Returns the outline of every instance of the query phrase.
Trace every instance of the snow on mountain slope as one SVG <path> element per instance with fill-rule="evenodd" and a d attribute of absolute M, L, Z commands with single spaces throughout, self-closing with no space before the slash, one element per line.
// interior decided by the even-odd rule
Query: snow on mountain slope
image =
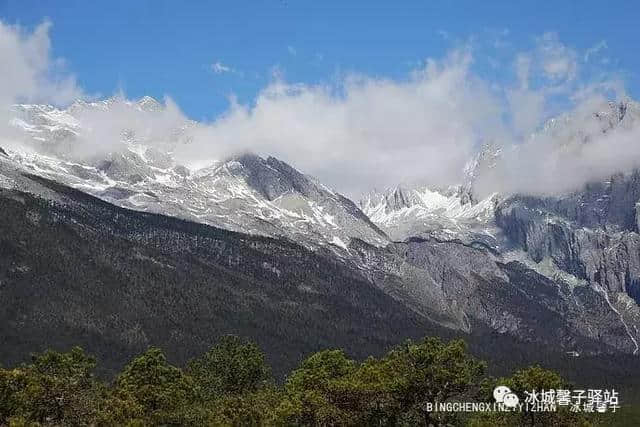
<path fill-rule="evenodd" d="M 505 244 L 494 221 L 494 209 L 500 201 L 507 199 L 512 195 L 506 193 L 498 195 L 487 190 L 487 184 L 503 177 L 499 172 L 510 168 L 509 159 L 502 147 L 494 142 L 484 146 L 474 158 L 469 161 L 464 171 L 465 180 L 462 185 L 443 190 L 424 187 L 395 187 L 380 193 L 372 193 L 364 197 L 360 202 L 361 209 L 394 240 L 403 240 L 415 236 L 425 237 L 429 236 L 444 240 L 458 239 L 467 242 L 480 239 L 496 249 Z M 617 129 L 630 129 L 640 124 L 640 104 L 629 100 L 617 103 L 609 102 L 596 106 L 594 111 L 578 111 L 548 120 L 537 133 L 531 136 L 532 141 L 538 138 L 562 148 L 571 146 L 577 150 L 602 135 Z M 584 215 L 591 215 L 589 209 L 599 209 L 594 203 L 584 205 Z M 558 200 L 576 198 L 576 194 L 563 194 L 556 196 Z M 520 145 L 514 145 L 508 149 L 515 152 L 520 149 Z M 605 184 L 611 180 L 601 183 L 591 183 L 590 186 Z"/>
<path fill-rule="evenodd" d="M 105 154 L 84 156 L 79 160 L 70 154 L 83 142 L 80 136 L 86 131 L 81 120 L 85 111 L 110 109 L 116 100 L 108 100 L 95 103 L 77 102 L 65 111 L 48 106 L 32 105 L 15 105 L 16 118 L 11 123 L 24 132 L 27 143 L 34 149 L 7 149 L 9 158 L 26 171 L 64 183 L 121 206 L 137 210 L 166 214 L 236 231 L 269 236 L 283 236 L 311 246 L 324 245 L 341 252 L 353 237 L 374 245 L 385 245 L 389 239 L 350 200 L 316 182 L 285 163 L 271 157 L 264 159 L 256 155 L 246 154 L 224 161 L 218 161 L 203 169 L 192 170 L 175 162 L 169 150 L 160 150 L 156 141 L 127 129 L 118 129 L 116 133 L 122 140 L 117 143 L 109 142 L 115 149 Z M 135 103 L 127 103 L 118 107 L 141 113 L 156 113 L 164 107 L 152 98 L 146 97 Z M 188 142 L 188 122 L 158 137 L 170 141 Z"/>
<path fill-rule="evenodd" d="M 429 236 L 442 240 L 456 240 L 466 241 L 479 240 L 494 247 L 497 243 L 495 235 L 498 231 L 493 221 L 493 210 L 497 201 L 497 194 L 475 203 L 461 187 L 456 187 L 443 191 L 432 190 L 427 187 L 408 188 L 396 187 L 381 193 L 372 193 L 360 202 L 361 209 L 394 240 L 401 241 L 417 236 L 425 237 Z"/>
<path fill-rule="evenodd" d="M 384 245 L 390 240 L 403 241 L 411 237 L 431 237 L 445 241 L 457 240 L 468 243 L 480 242 L 496 250 L 503 250 L 506 243 L 494 219 L 495 206 L 509 196 L 493 194 L 478 200 L 475 187 L 477 180 L 501 166 L 503 151 L 498 145 L 487 144 L 465 168 L 466 180 L 462 185 L 441 190 L 424 187 L 396 187 L 383 192 L 369 194 L 356 206 L 349 200 L 330 190 L 277 159 L 246 155 L 225 161 L 220 161 L 200 170 L 191 170 L 176 163 L 171 154 L 174 144 L 190 143 L 189 130 L 193 122 L 170 123 L 158 133 L 147 131 L 147 117 L 165 113 L 167 107 L 146 96 L 135 103 L 117 98 L 94 102 L 75 102 L 66 111 L 43 105 L 15 105 L 12 125 L 23 133 L 34 150 L 13 150 L 10 157 L 30 171 L 61 181 L 120 205 L 135 209 L 163 213 L 249 233 L 284 236 L 298 240 L 340 248 L 352 238 L 358 238 L 375 245 Z M 587 141 L 596 133 L 605 132 L 617 126 L 630 127 L 636 124 L 640 109 L 635 102 L 603 104 L 596 113 L 563 116 L 550 120 L 539 132 L 562 141 Z M 115 128 L 106 144 L 114 149 L 103 154 L 78 156 L 71 155 L 82 149 L 83 138 L 91 137 L 93 114 L 112 110 L 133 120 L 137 129 Z"/>

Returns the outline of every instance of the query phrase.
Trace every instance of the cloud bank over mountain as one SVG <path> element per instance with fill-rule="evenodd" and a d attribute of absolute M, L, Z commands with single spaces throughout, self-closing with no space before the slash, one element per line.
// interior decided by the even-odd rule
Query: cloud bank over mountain
<path fill-rule="evenodd" d="M 47 20 L 31 31 L 17 26 L 11 26 L 0 21 L 0 90 L 0 135 L 6 135 L 11 132 L 7 124 L 11 105 L 18 102 L 48 102 L 62 105 L 67 104 L 80 97 L 84 96 L 82 90 L 77 86 L 74 76 L 64 71 L 64 60 L 52 58 L 51 53 L 51 41 L 49 35 L 51 24 Z"/>
<path fill-rule="evenodd" d="M 384 186 L 392 183 L 422 179 L 436 185 L 446 185 L 461 178 L 463 166 L 473 153 L 475 145 L 489 126 L 492 133 L 500 128 L 500 106 L 492 96 L 486 83 L 474 77 L 470 71 L 471 55 L 467 52 L 456 51 L 442 61 L 431 60 L 403 81 L 352 75 L 334 85 L 311 86 L 290 83 L 277 79 L 259 93 L 253 106 L 233 104 L 226 114 L 210 124 L 198 127 L 194 135 L 195 144 L 185 147 L 179 154 L 188 160 L 207 152 L 212 157 L 230 155 L 240 148 L 277 156 L 318 177 L 343 191 L 354 192 L 375 186 Z"/>
<path fill-rule="evenodd" d="M 46 21 L 36 27 L 32 32 L 17 26 L 10 26 L 0 21 L 0 68 L 3 78 L 0 82 L 0 102 L 4 105 L 15 102 L 38 102 L 43 101 L 58 104 L 66 104 L 84 95 L 72 75 L 64 72 L 64 61 L 51 57 L 51 41 L 48 33 L 52 24 Z"/>
<path fill-rule="evenodd" d="M 502 192 L 553 193 L 572 190 L 589 181 L 639 166 L 638 127 L 632 125 L 606 134 L 593 127 L 593 114 L 605 108 L 609 100 L 625 99 L 624 84 L 611 72 L 594 79 L 584 75 L 583 69 L 608 48 L 604 41 L 582 53 L 563 44 L 553 32 L 538 36 L 530 50 L 519 51 L 505 64 L 513 78 L 504 82 L 477 72 L 475 65 L 481 55 L 472 42 L 460 44 L 441 59 L 428 58 L 404 78 L 397 79 L 350 73 L 323 84 L 298 84 L 276 75 L 249 105 L 231 100 L 228 110 L 213 121 L 188 124 L 189 142 L 171 147 L 176 158 L 188 165 L 199 166 L 246 151 L 278 157 L 349 195 L 401 183 L 422 183 L 440 187 L 461 182 L 465 165 L 488 141 L 502 147 L 499 164 L 482 178 L 477 188 L 481 193 Z M 11 105 L 20 102 L 43 102 L 65 107 L 77 98 L 88 98 L 73 76 L 64 69 L 64 61 L 52 57 L 48 21 L 30 31 L 0 22 L 0 67 L 5 78 L 0 83 L 0 137 L 6 141 L 18 138 L 7 124 Z M 154 142 L 166 143 L 166 135 L 189 120 L 168 96 L 162 108 L 132 112 L 122 94 L 105 110 L 87 110 L 77 114 L 85 129 L 75 155 L 86 156 L 116 150 L 121 142 L 121 131 L 128 128 Z M 547 119 L 562 112 L 572 117 L 563 131 L 531 135 L 542 128 Z M 588 141 L 574 136 L 580 133 L 589 133 Z"/>

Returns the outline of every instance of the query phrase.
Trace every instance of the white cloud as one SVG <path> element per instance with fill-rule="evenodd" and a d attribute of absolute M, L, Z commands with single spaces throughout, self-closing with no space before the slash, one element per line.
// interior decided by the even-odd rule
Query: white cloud
<path fill-rule="evenodd" d="M 577 190 L 586 183 L 606 180 L 614 174 L 628 172 L 640 166 L 640 107 L 636 104 L 628 104 L 623 123 L 616 125 L 620 112 L 620 103 L 611 103 L 611 98 L 627 103 L 624 89 L 619 82 L 612 81 L 606 84 L 590 85 L 572 94 L 574 104 L 571 109 L 547 124 L 546 129 L 521 142 L 515 140 L 505 144 L 501 157 L 493 169 L 485 171 L 477 185 L 478 193 L 482 195 L 497 191 L 505 193 L 521 193 L 538 195 L 561 194 Z"/>
<path fill-rule="evenodd" d="M 0 137 L 6 138 L 13 135 L 13 130 L 7 124 L 11 115 L 9 109 L 14 103 L 29 102 L 40 102 L 63 105 L 83 96 L 83 92 L 77 85 L 73 76 L 65 72 L 63 61 L 51 57 L 51 45 L 49 34 L 51 23 L 46 21 L 30 31 L 21 27 L 8 25 L 0 21 Z"/>
<path fill-rule="evenodd" d="M 527 54 L 522 53 L 517 56 L 515 62 L 516 73 L 519 85 L 521 89 L 528 89 L 529 85 L 529 78 L 532 58 Z"/>
<path fill-rule="evenodd" d="M 545 113 L 545 95 L 539 91 L 535 91 L 526 89 L 514 89 L 507 91 L 507 100 L 511 112 L 512 124 L 513 129 L 518 136 L 524 136 L 528 134 L 538 127 Z"/>
<path fill-rule="evenodd" d="M 501 157 L 494 168 L 484 171 L 475 187 L 481 196 L 497 191 L 505 193 L 556 194 L 574 191 L 589 181 L 608 179 L 612 174 L 629 171 L 640 166 L 640 108 L 629 107 L 623 127 L 608 129 L 619 114 L 608 102 L 626 99 L 624 84 L 613 76 L 596 84 L 580 78 L 581 72 L 576 51 L 560 42 L 555 34 L 547 33 L 536 40 L 535 49 L 519 53 L 514 61 L 516 84 L 514 88 L 504 88 L 508 106 L 507 112 L 510 131 L 499 144 L 503 147 Z M 607 43 L 602 42 L 590 49 L 586 58 L 605 48 Z M 554 121 L 543 126 L 549 117 L 555 117 Z"/>
<path fill-rule="evenodd" d="M 588 62 L 589 61 L 591 57 L 608 48 L 607 42 L 604 40 L 602 40 L 596 44 L 585 51 L 584 58 L 584 62 Z"/>
<path fill-rule="evenodd" d="M 509 106 L 508 113 L 513 133 L 512 138 L 517 140 L 528 137 L 534 131 L 539 128 L 544 120 L 557 112 L 550 101 L 558 97 L 569 100 L 573 91 L 577 90 L 582 83 L 578 78 L 580 72 L 577 51 L 561 43 L 555 33 L 547 33 L 535 39 L 535 46 L 530 50 L 516 53 L 513 63 L 516 79 L 515 87 L 503 87 L 506 100 Z"/>
<path fill-rule="evenodd" d="M 217 61 L 211 65 L 211 69 L 215 74 L 231 73 L 235 71 L 230 67 L 224 64 L 219 61 Z"/>
<path fill-rule="evenodd" d="M 441 29 L 437 31 L 438 36 L 439 36 L 444 40 L 449 40 L 450 38 L 450 33 L 446 31 Z"/>
<path fill-rule="evenodd" d="M 46 21 L 38 26 L 32 31 L 28 31 L 18 26 L 7 25 L 0 21 L 0 86 L 0 104 L 5 105 L 17 102 L 48 102 L 56 104 L 64 104 L 82 96 L 82 92 L 78 87 L 73 76 L 65 73 L 63 68 L 64 62 L 51 57 L 50 51 L 51 45 L 49 34 L 51 23 Z"/>
<path fill-rule="evenodd" d="M 175 130 L 183 126 L 187 119 L 172 99 L 165 96 L 163 107 L 157 110 L 147 111 L 136 108 L 136 103 L 125 99 L 124 95 L 120 94 L 110 100 L 109 109 L 93 108 L 81 108 L 73 114 L 82 124 L 82 131 L 72 153 L 66 153 L 77 158 L 98 157 L 112 151 L 117 151 L 122 148 L 122 129 L 133 133 L 138 138 L 169 150 L 175 144 L 171 141 L 175 134 Z"/>
<path fill-rule="evenodd" d="M 349 76 L 334 85 L 308 85 L 292 84 L 276 79 L 258 95 L 254 106 L 235 105 L 222 117 L 209 125 L 198 128 L 192 145 L 182 146 L 177 154 L 187 161 L 209 157 L 220 158 L 241 150 L 250 150 L 266 155 L 274 155 L 319 178 L 342 191 L 352 194 L 374 187 L 381 187 L 399 182 L 424 181 L 437 185 L 446 185 L 460 179 L 464 164 L 472 154 L 478 141 L 499 130 L 500 105 L 484 83 L 470 73 L 471 55 L 466 51 L 455 51 L 442 61 L 429 60 L 424 68 L 415 70 L 408 80 L 400 82 L 363 76 Z"/>
<path fill-rule="evenodd" d="M 575 51 L 559 42 L 557 35 L 554 33 L 547 33 L 538 39 L 537 53 L 546 77 L 556 81 L 561 80 L 571 80 L 576 77 L 577 67 L 577 55 Z"/>

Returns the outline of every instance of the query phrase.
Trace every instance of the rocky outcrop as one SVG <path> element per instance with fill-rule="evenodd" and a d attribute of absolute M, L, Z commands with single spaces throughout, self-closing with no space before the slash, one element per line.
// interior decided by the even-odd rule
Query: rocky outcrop
<path fill-rule="evenodd" d="M 432 239 L 411 239 L 407 242 L 393 244 L 383 250 L 355 241 L 350 246 L 351 253 L 359 258 L 361 270 L 370 272 L 370 280 L 387 293 L 430 320 L 452 329 L 474 334 L 481 329 L 488 329 L 530 343 L 547 346 L 559 352 L 576 350 L 584 354 L 595 354 L 617 352 L 633 353 L 636 349 L 637 333 L 628 329 L 630 325 L 640 325 L 638 317 L 622 316 L 611 308 L 615 301 L 609 301 L 605 295 L 586 282 L 576 283 L 560 278 L 552 278 L 535 271 L 521 262 L 502 262 L 492 252 L 459 242 L 439 241 Z"/>
<path fill-rule="evenodd" d="M 548 257 L 562 270 L 576 277 L 598 285 L 609 292 L 625 292 L 635 300 L 640 302 L 640 236 L 637 232 L 636 203 L 640 196 L 640 175 L 637 171 L 627 176 L 615 176 L 607 183 L 588 186 L 585 191 L 561 198 L 513 197 L 502 202 L 496 209 L 496 222 L 515 245 L 523 250 L 537 263 Z"/>

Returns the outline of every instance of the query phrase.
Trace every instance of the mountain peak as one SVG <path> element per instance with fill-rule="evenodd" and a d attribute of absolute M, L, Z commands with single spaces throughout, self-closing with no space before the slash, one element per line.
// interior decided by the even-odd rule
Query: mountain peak
<path fill-rule="evenodd" d="M 286 193 L 298 193 L 306 197 L 314 198 L 320 196 L 324 191 L 318 186 L 308 177 L 285 162 L 274 157 L 270 156 L 265 159 L 253 153 L 247 152 L 233 158 L 233 160 L 239 163 L 244 167 L 242 172 L 246 178 L 247 184 L 262 195 L 268 200 L 272 201 Z"/>
<path fill-rule="evenodd" d="M 154 98 L 150 96 L 145 96 L 140 98 L 136 103 L 139 109 L 146 112 L 154 112 L 162 110 L 163 108 L 162 104 Z"/>

